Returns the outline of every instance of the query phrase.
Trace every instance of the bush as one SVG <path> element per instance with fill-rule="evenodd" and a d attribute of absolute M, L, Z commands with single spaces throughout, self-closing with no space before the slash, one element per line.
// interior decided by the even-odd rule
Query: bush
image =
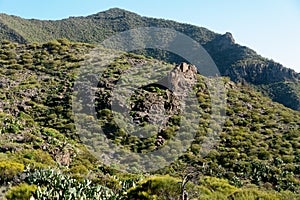
<path fill-rule="evenodd" d="M 256 189 L 243 189 L 245 190 L 241 190 L 237 191 L 230 195 L 228 197 L 229 200 L 257 200 L 255 199 L 264 200 L 279 200 L 279 198 L 277 196 L 266 192 L 260 191 Z"/>
<path fill-rule="evenodd" d="M 60 132 L 55 129 L 51 128 L 43 128 L 42 133 L 43 135 L 48 136 L 55 137 L 61 134 L 60 133 Z"/>
<path fill-rule="evenodd" d="M 180 198 L 181 192 L 181 188 L 180 180 L 169 176 L 168 175 L 166 176 L 162 176 L 152 177 L 145 180 L 139 183 L 136 187 L 129 189 L 128 194 L 128 198 L 131 199 L 176 199 Z"/>
<path fill-rule="evenodd" d="M 231 185 L 230 185 L 228 181 L 224 179 L 221 179 L 213 177 L 204 177 L 204 179 L 200 180 L 200 185 L 201 185 L 207 188 L 213 193 L 221 193 L 225 195 L 228 195 L 232 193 L 237 190 L 237 188 Z"/>
<path fill-rule="evenodd" d="M 21 160 L 19 161 L 25 164 L 25 165 L 29 164 L 39 168 L 47 166 L 51 166 L 55 165 L 55 162 L 48 152 L 39 149 L 37 150 L 24 150 L 17 153 L 17 157 Z"/>
<path fill-rule="evenodd" d="M 118 195 L 113 193 L 113 191 L 106 187 L 98 185 L 94 185 L 90 180 L 79 181 L 69 176 L 64 174 L 59 171 L 52 170 L 36 170 L 32 173 L 30 175 L 27 179 L 28 183 L 37 185 L 38 187 L 34 195 L 35 199 L 62 199 L 60 200 L 69 199 L 83 199 L 81 200 L 90 199 L 121 199 Z"/>
<path fill-rule="evenodd" d="M 68 173 L 73 174 L 87 175 L 88 174 L 88 170 L 85 166 L 80 164 L 81 165 L 77 165 L 72 167 L 68 170 Z"/>
<path fill-rule="evenodd" d="M 31 198 L 37 189 L 37 186 L 35 185 L 29 185 L 25 183 L 18 185 L 10 189 L 6 195 L 7 200 L 27 200 Z"/>
<path fill-rule="evenodd" d="M 4 183 L 12 180 L 17 174 L 21 173 L 24 169 L 24 165 L 19 163 L 13 162 L 7 160 L 5 161 L 0 162 L 0 183 Z"/>

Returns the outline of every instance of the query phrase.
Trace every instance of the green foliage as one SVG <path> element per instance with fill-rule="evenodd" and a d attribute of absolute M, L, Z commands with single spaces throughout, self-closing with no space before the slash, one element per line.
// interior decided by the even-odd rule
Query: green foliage
<path fill-rule="evenodd" d="M 117 194 L 114 194 L 109 188 L 102 186 L 98 185 L 98 186 L 92 184 L 90 180 L 79 181 L 61 173 L 61 172 L 53 170 L 39 170 L 31 173 L 27 180 L 28 183 L 34 184 L 38 186 L 38 188 L 34 195 L 35 198 L 40 199 L 55 199 L 53 198 L 62 199 L 77 199 L 79 198 L 84 200 L 87 199 L 93 199 L 114 200 L 118 198 Z"/>
<path fill-rule="evenodd" d="M 72 89 L 78 68 L 85 55 L 92 47 L 84 44 L 74 43 L 63 39 L 43 44 L 36 44 L 21 45 L 5 41 L 0 46 L 4 56 L 0 58 L 1 65 L 0 110 L 0 166 L 1 182 L 10 182 L 22 171 L 25 165 L 40 169 L 59 165 L 67 175 L 52 175 L 63 179 L 64 184 L 77 191 L 85 179 L 92 181 L 89 188 L 106 187 L 111 190 L 99 190 L 112 192 L 120 196 L 127 187 L 121 178 L 116 169 L 104 170 L 99 170 L 99 163 L 80 142 L 79 138 L 75 131 L 74 118 L 72 111 Z M 211 198 L 226 198 L 230 191 L 242 189 L 250 184 L 257 184 L 259 192 L 265 189 L 281 191 L 288 190 L 294 193 L 299 193 L 300 184 L 298 179 L 300 171 L 299 163 L 300 133 L 299 129 L 300 114 L 272 101 L 261 94 L 246 86 L 235 84 L 228 79 L 224 79 L 227 92 L 226 114 L 227 118 L 219 137 L 218 144 L 205 158 L 201 157 L 202 143 L 208 134 L 212 133 L 211 126 L 215 126 L 211 119 L 211 98 L 205 84 L 205 78 L 199 75 L 199 80 L 195 88 L 199 105 L 195 105 L 200 111 L 198 131 L 190 149 L 181 157 L 179 161 L 194 165 L 198 172 L 205 176 L 210 176 L 197 183 L 193 183 L 203 198 L 207 195 Z M 142 139 L 129 134 L 114 123 L 114 115 L 110 108 L 111 93 L 113 84 L 117 82 L 125 71 L 140 61 L 138 57 L 132 54 L 125 54 L 109 66 L 101 78 L 96 96 L 96 107 L 99 125 L 99 130 L 103 129 L 111 141 L 123 145 L 125 149 L 137 152 L 145 152 L 154 150 L 176 134 L 182 118 L 178 113 L 169 118 L 167 128 L 160 130 L 160 138 L 144 118 L 141 125 L 148 125 L 145 132 L 155 133 L 152 137 Z M 159 185 L 165 191 L 170 190 L 170 195 L 175 195 L 177 185 L 167 185 L 168 180 L 175 183 L 180 180 L 170 177 L 147 181 L 154 185 L 140 184 L 129 191 L 141 191 L 139 195 L 143 195 L 147 198 L 155 198 L 156 194 L 163 195 L 155 185 Z M 165 100 L 169 91 L 164 88 L 153 85 L 148 88 L 144 86 L 143 91 L 132 96 L 132 101 L 139 102 L 146 100 L 145 95 L 156 95 Z M 41 184 L 37 182 L 28 182 L 40 186 L 39 191 L 41 195 L 54 195 L 50 190 L 51 183 Z M 82 116 L 79 120 L 89 125 L 94 116 Z M 143 62 L 150 66 L 158 61 L 143 57 Z M 86 132 L 82 140 L 94 137 L 92 133 Z M 170 174 L 170 168 L 160 170 L 161 174 Z M 138 165 L 138 159 L 132 157 L 132 165 Z M 138 111 L 133 109 L 130 115 L 135 116 Z M 166 101 L 166 108 L 170 107 L 170 102 Z M 170 69 L 175 66 L 167 64 Z M 143 190 L 148 187 L 152 191 Z M 72 193 L 65 188 L 67 194 Z M 73 180 L 68 183 L 65 179 Z M 10 63 L 17 63 L 18 67 Z M 54 182 L 55 178 L 48 178 Z M 183 170 L 177 167 L 177 171 Z"/>
<path fill-rule="evenodd" d="M 59 131 L 55 130 L 57 129 L 49 128 L 45 128 L 42 130 L 42 134 L 46 135 L 47 136 L 56 137 L 60 135 Z"/>
<path fill-rule="evenodd" d="M 153 177 L 146 179 L 133 188 L 128 190 L 128 198 L 131 199 L 177 199 L 180 197 L 181 193 L 180 194 L 181 190 L 180 180 L 169 176 L 156 176 L 158 177 Z"/>
<path fill-rule="evenodd" d="M 17 186 L 13 187 L 9 190 L 5 196 L 7 200 L 27 200 L 31 198 L 33 196 L 37 189 L 37 186 L 35 185 L 29 185 L 25 183 L 24 183 Z"/>
<path fill-rule="evenodd" d="M 244 190 L 240 190 L 236 191 L 228 196 L 228 199 L 231 200 L 253 200 L 257 199 L 266 200 L 277 200 L 281 199 L 278 194 L 273 194 L 270 192 L 258 191 L 260 190 L 254 189 L 242 189 Z"/>
<path fill-rule="evenodd" d="M 220 72 L 224 75 L 230 75 L 232 80 L 239 82 L 245 82 L 256 85 L 274 100 L 294 109 L 299 109 L 299 89 L 298 85 L 299 77 L 296 72 L 288 69 L 284 69 L 282 65 L 262 57 L 254 51 L 247 47 L 235 44 L 230 32 L 223 35 L 215 33 L 204 28 L 167 20 L 142 17 L 134 13 L 115 8 L 97 14 L 85 17 L 72 17 L 67 19 L 54 21 L 32 20 L 28 20 L 13 16 L 9 16 L 4 14 L 0 15 L 1 26 L 0 40 L 4 40 L 3 44 L 7 49 L 12 48 L 10 41 L 21 43 L 40 42 L 48 42 L 44 45 L 50 52 L 61 54 L 67 54 L 65 59 L 71 62 L 77 60 L 76 56 L 69 55 L 66 53 L 70 44 L 68 40 L 73 41 L 97 44 L 115 33 L 141 27 L 160 27 L 173 29 L 182 33 L 190 37 L 202 45 L 212 57 L 218 67 Z M 155 49 L 137 50 L 135 53 L 142 54 L 172 63 L 179 63 L 186 60 L 172 53 Z M 23 59 L 21 64 L 29 66 L 32 65 L 32 59 Z M 290 88 L 290 84 L 280 83 L 287 80 L 293 85 L 298 86 L 296 90 Z M 132 54 L 136 59 L 144 59 L 143 56 Z M 19 65 L 15 65 L 11 68 L 17 68 L 22 67 Z M 33 49 L 37 46 L 31 45 L 30 48 Z M 2 62 L 8 64 L 5 58 Z M 3 54 L 3 58 L 10 57 Z M 267 84 L 267 87 L 262 86 L 261 84 Z M 9 64 L 15 64 L 13 61 Z"/>
<path fill-rule="evenodd" d="M 204 177 L 203 179 L 202 177 L 199 183 L 199 184 L 207 188 L 212 192 L 210 193 L 221 193 L 226 196 L 236 191 L 237 189 L 237 188 L 229 184 L 230 183 L 226 180 L 213 177 Z"/>
<path fill-rule="evenodd" d="M 6 183 L 12 180 L 13 178 L 24 170 L 24 165 L 19 163 L 13 162 L 9 160 L 5 160 L 0 162 L 0 183 Z"/>
<path fill-rule="evenodd" d="M 294 109 L 295 110 L 300 110 L 300 92 L 299 81 L 286 81 L 282 82 L 283 81 L 269 84 L 260 85 L 256 87 L 260 90 L 265 93 L 272 98 L 272 100 L 279 102 L 290 108 Z"/>
<path fill-rule="evenodd" d="M 49 153 L 39 149 L 37 150 L 25 150 L 17 152 L 15 156 L 19 159 L 18 160 L 26 165 L 31 165 L 37 168 L 48 167 L 46 166 L 51 166 L 55 165 L 55 163 L 53 159 L 49 154 Z"/>
<path fill-rule="evenodd" d="M 204 28 L 200 28 L 195 26 L 185 24 L 181 24 L 166 20 L 161 20 L 158 22 L 154 19 L 143 18 L 136 14 L 120 9 L 111 9 L 106 12 L 100 13 L 83 18 L 84 17 L 73 17 L 63 20 L 52 21 L 30 20 L 26 20 L 18 17 L 10 16 L 3 14 L 0 15 L 1 23 L 3 31 L 0 36 L 0 40 L 7 39 L 11 41 L 22 43 L 29 42 L 47 42 L 54 39 L 61 39 L 57 41 L 64 45 L 64 40 L 59 38 L 66 38 L 72 41 L 92 43 L 98 43 L 103 40 L 112 35 L 112 33 L 122 31 L 128 30 L 129 27 L 133 28 L 136 27 L 148 27 L 156 24 L 162 27 L 174 27 L 179 31 L 183 32 L 194 38 L 202 43 L 206 42 L 214 38 L 216 34 Z M 143 57 L 135 55 L 138 59 Z M 81 30 L 85 30 L 84 34 Z M 12 34 L 15 37 L 11 37 Z"/>
<path fill-rule="evenodd" d="M 88 173 L 88 169 L 83 165 L 78 165 L 71 167 L 68 171 L 68 173 L 76 175 L 87 175 Z"/>

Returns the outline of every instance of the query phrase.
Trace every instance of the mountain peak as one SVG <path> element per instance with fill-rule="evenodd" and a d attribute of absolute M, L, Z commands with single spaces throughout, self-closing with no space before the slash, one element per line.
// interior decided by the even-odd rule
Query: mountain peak
<path fill-rule="evenodd" d="M 101 11 L 104 12 L 129 12 L 131 11 L 127 11 L 127 10 L 116 7 L 115 8 L 111 8 L 105 11 Z"/>
<path fill-rule="evenodd" d="M 264 85 L 271 84 L 277 84 L 278 81 L 289 81 L 297 86 L 300 78 L 296 73 L 289 70 L 278 64 L 271 63 L 268 59 L 264 58 L 246 46 L 242 46 L 236 43 L 231 33 L 227 32 L 221 35 L 202 27 L 198 27 L 193 25 L 180 23 L 174 21 L 147 17 L 119 8 L 111 8 L 111 9 L 92 15 L 85 17 L 75 17 L 68 19 L 54 21 L 42 20 L 28 20 L 17 17 L 6 15 L 0 15 L 0 40 L 8 40 L 20 43 L 41 42 L 46 42 L 55 39 L 62 38 L 66 38 L 73 41 L 97 44 L 110 37 L 114 34 L 137 28 L 145 27 L 169 28 L 180 32 L 192 38 L 204 47 L 217 65 L 219 70 L 223 76 L 228 76 L 237 82 L 256 84 L 264 83 Z M 179 63 L 185 60 L 173 54 L 158 51 L 146 50 L 138 52 L 139 53 L 172 63 Z M 292 96 L 299 97 L 300 93 L 293 89 L 288 95 L 277 94 L 280 92 L 275 92 L 272 95 L 269 90 L 264 87 L 261 89 L 273 99 L 285 105 L 292 105 L 287 103 L 284 97 L 289 96 L 293 98 Z M 300 108 L 300 100 L 293 104 Z"/>
<path fill-rule="evenodd" d="M 230 41 L 231 44 L 234 44 L 235 42 L 234 38 L 233 37 L 232 33 L 228 32 L 227 32 L 222 36 L 225 38 L 229 41 Z"/>
<path fill-rule="evenodd" d="M 98 13 L 93 15 L 91 15 L 88 17 L 95 18 L 100 19 L 98 18 L 105 19 L 109 19 L 120 18 L 124 18 L 129 16 L 131 17 L 135 16 L 139 16 L 138 14 L 128 11 L 124 9 L 118 8 L 110 8 L 110 9 Z"/>

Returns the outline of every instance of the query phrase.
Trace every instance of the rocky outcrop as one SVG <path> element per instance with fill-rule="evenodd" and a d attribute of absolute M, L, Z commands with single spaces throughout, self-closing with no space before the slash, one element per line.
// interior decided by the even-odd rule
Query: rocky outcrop
<path fill-rule="evenodd" d="M 155 84 L 148 85 L 140 89 L 143 89 L 137 93 L 135 98 L 139 100 L 132 103 L 131 109 L 135 112 L 133 116 L 135 122 L 140 123 L 145 121 L 154 124 L 167 124 L 169 118 L 180 113 L 182 101 L 190 90 L 192 90 L 193 86 L 197 81 L 197 70 L 195 66 L 185 63 L 181 63 L 174 68 L 167 76 L 159 81 Z"/>
<path fill-rule="evenodd" d="M 239 66 L 232 67 L 227 69 L 224 75 L 230 77 L 233 81 L 238 82 L 246 82 L 257 85 L 260 84 L 269 84 L 278 82 L 289 81 L 295 81 L 299 79 L 299 76 L 294 70 L 283 67 L 281 64 L 269 62 L 267 63 L 263 63 L 247 65 Z"/>
<path fill-rule="evenodd" d="M 134 122 L 138 124 L 145 122 L 152 124 L 158 124 L 162 125 L 167 123 L 169 117 L 180 113 L 180 105 L 179 100 L 173 92 L 169 90 L 165 90 L 159 85 L 153 84 L 143 88 L 135 94 L 138 100 L 131 104 L 131 111 L 133 111 L 132 117 Z M 157 92 L 156 88 L 160 90 L 160 92 Z"/>
<path fill-rule="evenodd" d="M 228 76 L 233 81 L 237 83 L 244 83 L 250 85 L 255 85 L 255 88 L 259 88 L 265 95 L 269 96 L 272 100 L 280 103 L 290 108 L 298 110 L 300 101 L 299 96 L 299 92 L 297 90 L 293 90 L 288 93 L 284 92 L 283 90 L 277 91 L 271 89 L 273 84 L 277 84 L 286 82 L 290 82 L 297 85 L 300 79 L 300 76 L 294 70 L 287 68 L 280 64 L 262 57 L 260 56 L 254 51 L 247 47 L 236 44 L 230 32 L 217 37 L 213 40 L 204 45 L 205 48 L 211 56 L 216 64 L 222 76 Z M 293 99 L 293 101 L 288 101 L 285 99 Z"/>
<path fill-rule="evenodd" d="M 233 47 L 231 46 L 235 44 L 235 41 L 232 34 L 229 32 L 227 32 L 223 35 L 221 35 L 214 40 L 215 44 L 213 45 L 216 45 L 219 49 L 219 51 L 223 51 L 224 50 Z"/>
<path fill-rule="evenodd" d="M 183 106 L 184 106 L 184 101 L 182 101 L 193 88 L 194 85 L 197 81 L 197 70 L 195 66 L 185 63 L 181 63 L 174 68 L 168 75 L 156 83 L 154 84 L 148 85 L 140 89 L 133 97 L 133 99 L 137 99 L 131 103 L 131 116 L 135 123 L 143 125 L 144 122 L 151 124 L 155 124 L 160 126 L 155 144 L 157 148 L 158 147 L 164 144 L 165 138 L 164 132 L 169 124 L 172 117 L 180 114 Z"/>
<path fill-rule="evenodd" d="M 180 63 L 182 64 L 176 66 L 170 73 L 168 77 L 168 81 L 170 89 L 179 95 L 183 95 L 187 93 L 197 81 L 197 76 L 196 78 L 197 73 L 197 69 L 194 65 L 190 65 L 186 63 Z"/>
<path fill-rule="evenodd" d="M 295 110 L 300 110 L 299 86 L 299 81 L 300 77 L 298 73 L 291 69 L 283 67 L 282 65 L 274 62 L 265 62 L 253 64 L 236 66 L 228 68 L 224 74 L 226 76 L 230 77 L 232 81 L 239 83 L 253 84 L 257 88 L 262 92 L 269 97 L 274 101 L 282 104 L 287 107 L 291 108 Z M 294 85 L 294 87 L 290 88 L 289 84 Z"/>

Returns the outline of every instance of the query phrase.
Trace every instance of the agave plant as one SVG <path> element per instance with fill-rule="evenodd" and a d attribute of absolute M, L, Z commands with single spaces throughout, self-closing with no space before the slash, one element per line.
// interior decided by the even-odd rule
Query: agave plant
<path fill-rule="evenodd" d="M 100 185 L 96 185 L 92 184 L 92 181 L 88 180 L 79 181 L 70 177 L 70 176 L 64 174 L 58 171 L 51 169 L 45 170 L 37 170 L 32 173 L 28 176 L 27 180 L 30 184 L 34 184 L 39 187 L 35 193 L 35 198 L 43 200 L 51 199 L 68 200 L 74 199 L 83 200 L 91 199 L 95 200 L 99 199 L 104 200 L 114 200 L 125 199 L 122 193 L 115 193 L 110 189 L 104 186 Z M 127 185 L 126 189 L 132 185 L 128 182 L 124 182 L 124 186 Z"/>

